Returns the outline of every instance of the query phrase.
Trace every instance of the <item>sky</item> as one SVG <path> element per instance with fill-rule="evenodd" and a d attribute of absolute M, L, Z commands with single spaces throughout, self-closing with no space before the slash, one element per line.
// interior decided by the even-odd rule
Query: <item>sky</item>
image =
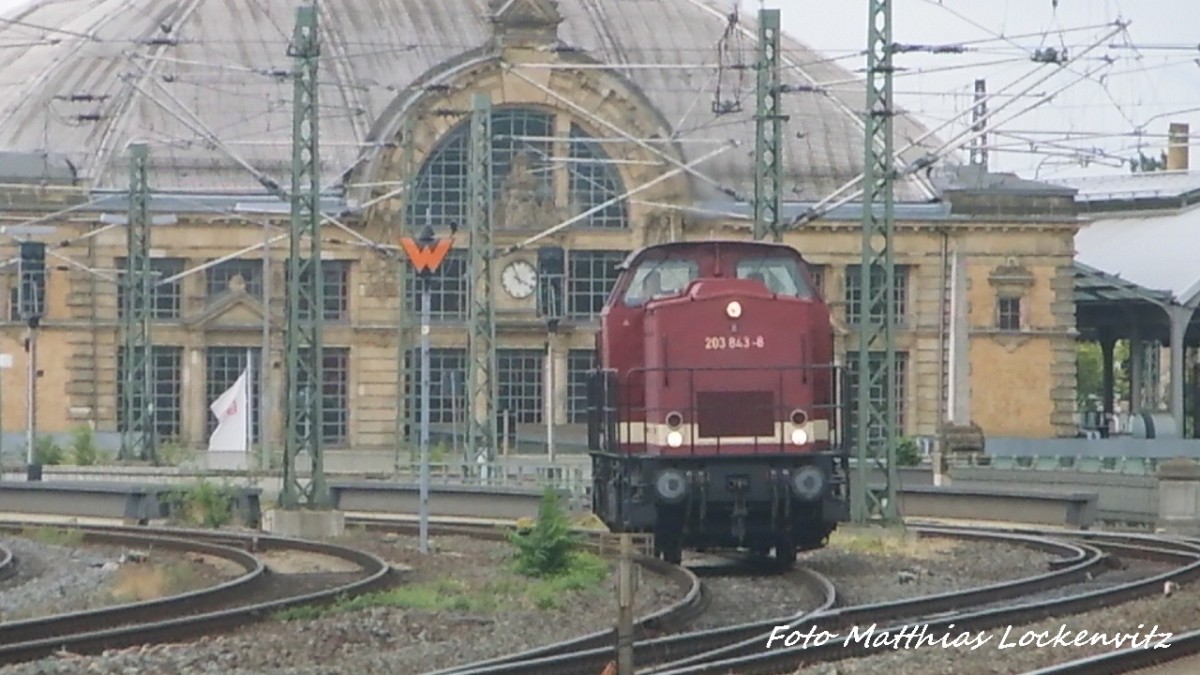
<path fill-rule="evenodd" d="M 931 127 L 945 127 L 938 136 L 949 139 L 969 126 L 974 79 L 986 79 L 993 109 L 1005 103 L 1009 107 L 994 114 L 989 159 L 992 170 L 1012 171 L 1030 179 L 1129 172 L 1128 161 L 1141 153 L 1157 158 L 1165 147 L 1168 122 L 1187 122 L 1200 138 L 1200 22 L 1195 19 L 1196 0 L 892 0 L 895 42 L 912 45 L 964 45 L 973 51 L 960 54 L 905 53 L 896 57 L 896 65 L 904 69 L 896 78 L 897 103 Z M 709 0 L 730 7 L 737 1 L 747 15 L 763 6 L 780 9 L 785 32 L 860 75 L 864 65 L 868 0 Z M 1075 54 L 1091 45 L 1099 45 L 1083 59 L 1019 97 L 1009 85 L 1023 76 L 1026 84 L 1054 67 L 1037 71 L 1029 56 L 1038 48 L 1053 47 Z M 1090 70 L 1091 76 L 1073 84 L 1040 107 L 1014 117 L 1016 113 Z M 1118 19 L 1131 23 L 1107 40 L 1100 40 Z M 27 4 L 32 0 L 0 0 L 0 12 Z M 1193 165 L 1200 169 L 1200 152 L 1193 150 Z"/>
<path fill-rule="evenodd" d="M 931 126 L 958 119 L 949 137 L 969 126 L 975 78 L 985 79 L 994 106 L 1013 101 L 993 118 L 1001 135 L 990 140 L 998 146 L 988 154 L 991 169 L 1012 171 L 1030 179 L 1129 172 L 1121 162 L 1138 156 L 1139 151 L 1157 158 L 1165 146 L 1169 122 L 1189 122 L 1195 140 L 1200 134 L 1200 22 L 1196 18 L 1197 0 L 892 0 L 894 42 L 911 45 L 965 44 L 979 51 L 963 54 L 904 54 L 896 57 L 896 65 L 908 70 L 894 79 L 897 103 Z M 829 57 L 846 56 L 839 63 L 860 73 L 865 64 L 868 0 L 741 0 L 741 10 L 753 15 L 762 6 L 780 9 L 784 32 Z M 1026 85 L 1039 75 L 1029 57 L 1038 47 L 1066 47 L 1069 56 L 1094 44 L 1100 44 L 1073 68 L 1079 74 L 1100 67 L 1093 76 L 1069 87 L 1049 102 L 1008 122 L 1007 118 L 1039 99 L 1003 97 L 1021 90 L 1004 87 L 1026 75 Z M 1045 95 L 1075 79 L 1061 72 L 1029 93 Z M 1131 23 L 1111 39 L 1099 41 L 1117 19 Z M 1192 140 L 1191 167 L 1200 169 L 1200 141 Z"/>

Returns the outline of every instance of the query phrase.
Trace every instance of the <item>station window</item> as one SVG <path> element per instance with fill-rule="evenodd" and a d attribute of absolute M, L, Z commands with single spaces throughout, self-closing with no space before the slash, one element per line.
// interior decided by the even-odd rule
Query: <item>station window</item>
<path fill-rule="evenodd" d="M 570 150 L 570 202 L 569 210 L 572 215 L 585 212 L 612 200 L 624 191 L 618 176 L 598 141 L 585 132 L 577 124 L 572 124 Z M 626 201 L 622 200 L 608 205 L 588 216 L 586 222 L 589 226 L 599 228 L 625 228 L 628 222 Z"/>
<path fill-rule="evenodd" d="M 254 370 L 251 374 L 251 433 L 255 442 L 261 437 L 260 390 L 260 362 L 261 348 L 255 347 L 210 347 L 205 350 L 205 404 L 203 408 L 206 420 L 205 435 L 207 439 L 215 430 L 218 422 L 207 407 L 234 385 L 246 367 L 248 353 L 254 362 Z"/>
<path fill-rule="evenodd" d="M 323 279 L 323 303 L 324 307 L 323 320 L 333 322 L 340 322 L 348 320 L 349 286 L 349 277 L 350 261 L 342 260 L 321 260 L 321 275 Z M 299 311 L 302 319 L 307 319 L 310 312 L 305 298 L 301 297 Z M 290 270 L 285 268 L 285 282 L 290 279 Z"/>
<path fill-rule="evenodd" d="M 846 266 L 845 286 L 846 320 L 848 324 L 854 325 L 860 322 L 860 304 L 862 296 L 860 273 L 861 266 L 857 265 Z M 906 320 L 909 267 L 897 264 L 894 268 L 894 286 L 891 300 L 896 324 L 903 324 Z M 876 268 L 873 272 L 873 279 L 881 283 L 884 279 L 882 269 Z M 881 305 L 872 309 L 872 317 L 882 317 L 884 309 Z"/>
<path fill-rule="evenodd" d="M 177 279 L 165 284 L 159 282 L 184 272 L 186 261 L 180 258 L 152 258 L 150 262 L 151 271 L 154 275 L 153 305 L 151 315 L 153 319 L 163 320 L 178 319 L 181 315 L 181 280 Z M 124 317 L 127 289 L 125 283 L 117 285 L 117 313 L 119 318 Z M 124 270 L 128 260 L 124 258 L 117 258 L 114 263 L 119 279 L 124 282 L 125 278 Z"/>
<path fill-rule="evenodd" d="M 323 349 L 322 377 L 323 381 L 323 440 L 332 445 L 343 445 L 349 442 L 350 403 L 349 398 L 349 376 L 350 354 L 349 348 L 328 347 Z"/>
<path fill-rule="evenodd" d="M 827 266 L 823 265 L 808 264 L 808 269 L 815 292 L 824 298 L 825 293 L 825 277 L 827 270 Z"/>
<path fill-rule="evenodd" d="M 497 376 L 498 392 L 497 411 L 510 411 L 516 423 L 541 423 L 543 419 L 544 352 L 540 350 L 516 349 L 499 349 L 497 353 Z"/>
<path fill-rule="evenodd" d="M 206 269 L 206 294 L 210 301 L 222 295 L 230 289 L 230 285 L 235 277 L 240 277 L 244 284 L 245 292 L 252 297 L 261 299 L 263 292 L 263 268 L 261 260 L 243 259 L 232 259 Z"/>
<path fill-rule="evenodd" d="M 182 407 L 181 403 L 182 381 L 183 348 L 175 346 L 152 346 L 150 354 L 150 368 L 152 372 L 153 384 L 151 395 L 153 406 L 153 417 L 156 434 L 160 440 L 171 441 L 179 439 L 182 432 Z M 123 347 L 118 347 L 117 356 L 116 408 L 118 430 L 124 430 L 126 422 L 123 402 L 124 390 L 124 381 L 120 374 L 124 367 L 125 351 Z"/>
<path fill-rule="evenodd" d="M 906 425 L 906 390 L 908 353 L 897 350 L 894 374 L 893 391 L 897 404 L 897 425 L 902 431 Z M 848 432 L 851 436 L 859 427 L 856 405 L 859 379 L 857 353 L 853 352 L 846 356 L 846 370 L 849 389 L 850 408 L 845 412 Z M 882 406 L 885 393 L 881 386 L 882 382 L 870 386 L 867 394 L 873 405 Z M 872 352 L 869 357 L 869 368 L 873 370 L 882 368 L 884 361 L 884 352 Z M 871 425 L 870 430 L 870 437 L 873 442 L 881 441 L 885 431 L 877 425 Z M 853 438 L 846 438 L 847 441 L 853 442 Z"/>
<path fill-rule="evenodd" d="M 467 365 L 466 350 L 458 348 L 430 348 L 430 420 L 432 424 L 464 423 L 468 418 L 466 385 Z M 410 376 L 404 380 L 410 384 L 405 389 L 410 412 L 409 419 L 414 428 L 420 422 L 420 353 L 418 349 L 408 349 L 405 353 L 405 367 Z"/>
<path fill-rule="evenodd" d="M 430 291 L 431 318 L 436 321 L 464 321 L 468 316 L 469 263 L 466 250 L 453 248 L 429 279 Z M 416 273 L 411 265 L 405 265 L 406 281 L 405 287 L 406 299 L 406 306 L 414 318 L 419 317 L 421 309 L 421 295 Z"/>
<path fill-rule="evenodd" d="M 589 371 L 593 368 L 595 357 L 595 350 L 570 350 L 568 354 L 568 377 L 567 410 L 568 422 L 575 424 L 587 422 L 588 406 L 588 381 Z"/>
<path fill-rule="evenodd" d="M 602 250 L 588 251 L 569 251 L 567 277 L 567 315 L 573 318 L 593 318 L 600 313 L 620 273 L 617 267 L 627 256 L 627 252 Z"/>
<path fill-rule="evenodd" d="M 564 217 L 582 214 L 624 194 L 622 181 L 599 141 L 573 123 L 568 138 L 555 138 L 555 129 L 559 127 L 554 114 L 530 108 L 502 107 L 493 110 L 491 117 L 493 193 L 495 224 L 496 229 L 527 229 L 558 224 Z M 428 222 L 445 225 L 452 221 L 464 224 L 467 214 L 470 122 L 465 120 L 444 136 L 419 171 L 406 219 L 416 227 Z M 578 226 L 598 228 L 623 228 L 628 226 L 627 200 L 620 199 L 588 215 Z M 564 190 L 555 189 L 560 176 Z"/>
<path fill-rule="evenodd" d="M 1021 330 L 1021 321 L 1022 299 L 1019 297 L 1002 297 L 997 298 L 997 327 L 1003 331 L 1017 331 Z"/>

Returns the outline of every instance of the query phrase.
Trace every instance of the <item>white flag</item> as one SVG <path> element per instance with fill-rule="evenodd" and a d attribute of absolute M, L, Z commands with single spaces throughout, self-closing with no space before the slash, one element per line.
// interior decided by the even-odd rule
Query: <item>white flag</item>
<path fill-rule="evenodd" d="M 249 420 L 248 379 L 248 371 L 243 371 L 233 386 L 221 395 L 209 408 L 216 417 L 219 424 L 210 437 L 209 452 L 246 452 Z"/>

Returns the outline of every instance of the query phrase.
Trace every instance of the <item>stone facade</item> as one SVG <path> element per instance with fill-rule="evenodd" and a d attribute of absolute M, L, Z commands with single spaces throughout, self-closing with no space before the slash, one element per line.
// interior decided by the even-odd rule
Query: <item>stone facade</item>
<path fill-rule="evenodd" d="M 906 311 L 898 335 L 898 349 L 906 354 L 904 405 L 906 434 L 934 434 L 945 414 L 945 251 L 957 251 L 968 258 L 972 416 L 988 435 L 1042 437 L 1072 434 L 1075 355 L 1071 268 L 1076 221 L 1069 215 L 1009 218 L 991 213 L 897 224 L 896 263 L 907 267 Z M 629 228 L 569 228 L 538 243 L 578 250 L 630 251 L 649 243 L 731 235 L 725 223 L 682 216 L 682 208 L 695 202 L 694 183 L 678 168 L 681 155 L 670 143 L 647 143 L 669 126 L 630 83 L 600 69 L 571 67 L 583 58 L 570 52 L 552 53 L 528 45 L 539 33 L 533 28 L 506 43 L 499 56 L 448 65 L 444 86 L 414 86 L 376 127 L 390 130 L 390 149 L 351 176 L 351 197 L 373 203 L 360 220 L 344 223 L 368 239 L 390 243 L 414 228 L 406 219 L 403 197 L 392 193 L 434 152 L 445 135 L 466 119 L 474 92 L 490 92 L 495 107 L 521 107 L 555 113 L 555 137 L 569 136 L 572 123 L 597 138 L 624 135 L 640 140 L 605 147 L 624 189 L 638 188 L 672 170 L 676 173 L 627 200 Z M 117 291 L 111 281 L 51 259 L 47 317 L 40 332 L 39 430 L 58 433 L 80 423 L 111 431 L 117 424 Z M 416 344 L 411 322 L 397 325 L 403 282 L 397 264 L 330 226 L 324 257 L 349 262 L 345 319 L 328 324 L 325 345 L 349 349 L 347 383 L 348 434 L 339 446 L 367 449 L 392 447 L 397 425 L 401 346 Z M 261 346 L 262 303 L 238 288 L 210 296 L 201 272 L 182 277 L 180 318 L 154 323 L 154 344 L 182 347 L 179 399 L 181 442 L 204 444 L 209 404 L 205 380 L 205 348 Z M 200 211 L 179 214 L 180 223 L 154 227 L 152 257 L 182 259 L 185 270 L 263 241 L 262 221 Z M 824 292 L 833 308 L 840 349 L 855 348 L 846 320 L 846 266 L 857 264 L 861 244 L 858 221 L 821 220 L 785 238 L 821 270 Z M 504 349 L 544 350 L 548 334 L 535 312 L 535 295 L 517 301 L 500 290 L 499 272 L 515 259 L 534 262 L 536 250 L 527 247 L 493 263 L 498 343 Z M 97 270 L 114 270 L 126 244 L 120 227 L 83 240 L 78 237 L 99 224 L 99 217 L 80 211 L 58 220 L 54 240 L 73 243 L 54 252 Z M 269 311 L 273 332 L 268 418 L 271 439 L 281 438 L 284 241 L 272 246 Z M 0 325 L 0 352 L 14 355 L 13 369 L 2 371 L 4 429 L 21 429 L 25 412 L 24 326 L 6 312 Z M 568 423 L 568 351 L 594 347 L 594 321 L 565 321 L 554 339 L 555 419 Z M 522 221 L 496 225 L 497 248 L 515 245 L 566 215 L 550 207 L 541 218 L 524 207 Z M 465 348 L 467 336 L 461 323 L 443 322 L 432 327 L 433 346 Z M 997 297 L 1020 297 L 1020 326 L 1004 330 L 997 328 Z M 552 179 L 554 204 L 565 204 L 569 184 L 561 167 Z M 557 59 L 562 67 L 515 70 L 508 65 L 535 58 L 540 62 Z M 58 194 L 34 200 L 40 209 L 61 208 Z M 15 280 L 11 267 L 0 279 L 5 300 Z M 16 254 L 12 242 L 3 242 L 0 253 L 7 260 Z M 0 202 L 31 203 L 27 196 L 0 196 Z M 460 231 L 455 247 L 465 251 L 470 237 Z M 521 3 L 537 10 L 544 3 Z M 260 261 L 260 251 L 245 256 Z"/>

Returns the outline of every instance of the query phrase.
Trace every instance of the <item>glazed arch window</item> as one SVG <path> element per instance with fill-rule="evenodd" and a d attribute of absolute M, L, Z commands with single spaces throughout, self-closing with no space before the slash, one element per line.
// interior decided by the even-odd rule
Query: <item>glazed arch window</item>
<path fill-rule="evenodd" d="M 690 282 L 698 277 L 698 265 L 695 261 L 683 260 L 645 260 L 638 268 L 624 296 L 624 303 L 630 307 L 640 307 L 650 300 L 675 296 L 684 292 Z"/>
<path fill-rule="evenodd" d="M 625 192 L 623 182 L 602 141 L 574 123 L 559 119 L 559 114 L 528 107 L 497 107 L 491 114 L 493 217 L 495 230 L 536 230 L 553 226 L 569 218 L 596 209 L 574 227 L 620 229 L 629 228 L 628 201 L 620 196 Z M 465 223 L 468 210 L 468 182 L 470 123 L 465 120 L 443 136 L 420 168 L 406 218 L 414 227 L 428 223 L 439 228 L 452 222 Z"/>

